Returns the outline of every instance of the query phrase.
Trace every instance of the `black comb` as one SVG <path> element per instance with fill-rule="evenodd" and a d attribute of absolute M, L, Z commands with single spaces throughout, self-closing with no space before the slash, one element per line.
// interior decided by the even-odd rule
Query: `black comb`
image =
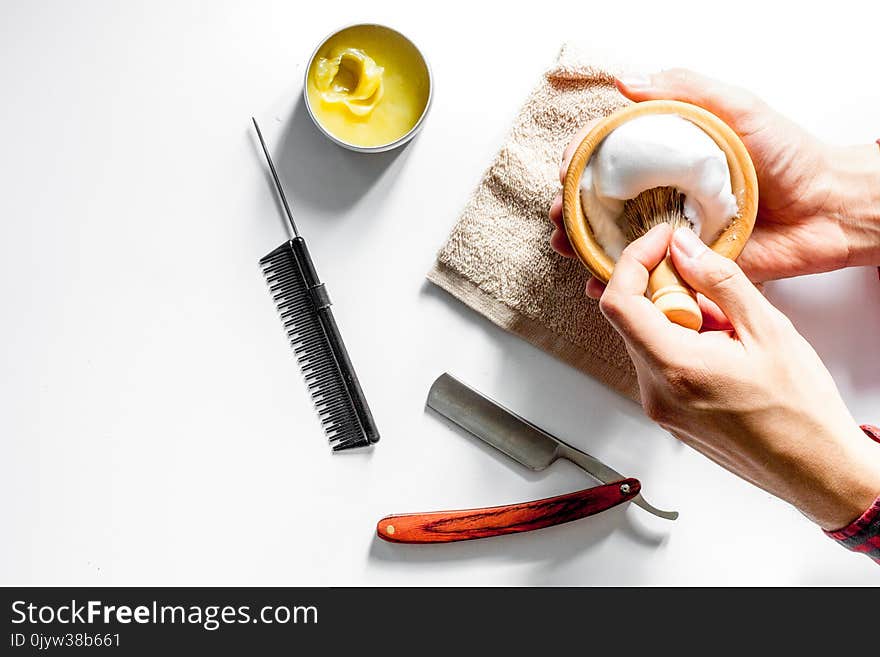
<path fill-rule="evenodd" d="M 322 423 L 334 451 L 366 446 L 378 442 L 380 436 L 330 307 L 331 302 L 325 286 L 319 279 L 305 241 L 299 234 L 266 144 L 256 120 L 252 119 L 294 237 L 262 258 L 260 263 Z"/>

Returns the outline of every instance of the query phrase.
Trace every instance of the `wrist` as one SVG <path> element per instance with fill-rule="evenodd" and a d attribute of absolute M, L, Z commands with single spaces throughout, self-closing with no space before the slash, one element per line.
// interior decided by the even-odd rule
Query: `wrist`
<path fill-rule="evenodd" d="M 839 225 L 845 238 L 848 252 L 847 266 L 880 265 L 880 146 L 876 144 L 828 148 L 831 188 L 825 213 Z"/>
<path fill-rule="evenodd" d="M 812 478 L 807 475 L 803 494 L 795 504 L 804 514 L 826 531 L 833 531 L 845 526 L 863 514 L 880 494 L 880 445 L 872 442 L 854 422 L 848 422 L 846 426 L 837 430 L 832 438 L 820 442 L 825 446 L 820 467 L 815 470 Z"/>

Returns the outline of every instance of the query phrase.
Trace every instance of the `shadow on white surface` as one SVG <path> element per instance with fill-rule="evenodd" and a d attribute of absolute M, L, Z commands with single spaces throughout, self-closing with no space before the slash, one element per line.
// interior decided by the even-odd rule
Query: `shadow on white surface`
<path fill-rule="evenodd" d="M 768 285 L 767 296 L 775 306 L 789 317 L 798 329 L 812 345 L 835 375 L 845 374 L 851 386 L 861 391 L 876 389 L 880 386 L 877 370 L 880 360 L 877 356 L 877 333 L 880 328 L 880 284 L 876 267 L 861 267 L 795 280 L 779 281 Z"/>
<path fill-rule="evenodd" d="M 611 467 L 628 476 L 636 476 L 640 473 L 650 474 L 653 457 L 662 458 L 669 449 L 679 451 L 685 447 L 677 441 L 656 439 L 664 433 L 645 416 L 637 403 L 613 391 L 586 374 L 503 329 L 438 287 L 426 281 L 421 288 L 421 294 L 438 301 L 459 320 L 481 330 L 489 341 L 496 343 L 502 355 L 492 374 L 492 383 L 481 391 L 542 429 L 605 462 Z M 466 384 L 474 385 L 463 372 L 459 377 Z"/>
<path fill-rule="evenodd" d="M 601 436 L 610 424 L 622 415 L 639 422 L 645 419 L 639 405 L 599 383 L 582 372 L 534 346 L 520 337 L 506 331 L 429 281 L 424 281 L 420 294 L 441 303 L 460 320 L 480 329 L 492 340 L 498 342 L 505 354 L 493 376 L 499 388 L 511 392 L 513 396 L 497 401 L 552 434 L 554 427 L 541 425 L 541 418 L 570 419 L 572 425 L 588 429 L 591 436 Z M 583 448 L 582 442 L 559 434 L 561 439 Z M 584 426 L 584 416 L 589 416 L 589 424 Z M 481 391 L 491 396 L 491 391 Z"/>
<path fill-rule="evenodd" d="M 276 165 L 288 191 L 288 195 L 313 210 L 330 215 L 338 215 L 351 207 L 368 192 L 396 160 L 402 156 L 412 142 L 385 153 L 361 153 L 345 149 L 333 143 L 319 131 L 309 115 L 301 95 L 285 127 L 276 150 Z"/>

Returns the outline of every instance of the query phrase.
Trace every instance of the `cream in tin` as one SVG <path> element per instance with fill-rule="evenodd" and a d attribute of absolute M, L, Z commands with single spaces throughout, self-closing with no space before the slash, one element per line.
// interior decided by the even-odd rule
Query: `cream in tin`
<path fill-rule="evenodd" d="M 312 56 L 306 74 L 304 94 L 307 108 L 318 127 L 335 142 L 350 149 L 367 152 L 385 151 L 405 143 L 417 132 L 429 108 L 432 89 L 432 78 L 426 60 L 413 43 L 399 32 L 381 25 L 365 24 L 347 27 L 331 35 L 320 44 Z"/>

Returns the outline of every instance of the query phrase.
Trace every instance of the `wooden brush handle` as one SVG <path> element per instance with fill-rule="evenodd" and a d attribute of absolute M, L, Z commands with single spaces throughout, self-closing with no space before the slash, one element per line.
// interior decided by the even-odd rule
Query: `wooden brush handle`
<path fill-rule="evenodd" d="M 443 543 L 468 540 L 530 531 L 568 522 L 595 514 L 634 498 L 640 492 L 640 481 L 631 478 L 563 495 L 524 503 L 477 509 L 410 514 L 389 515 L 377 523 L 377 535 L 387 541 L 399 543 Z"/>
<path fill-rule="evenodd" d="M 670 321 L 690 329 L 699 330 L 702 325 L 702 313 L 698 304 L 695 294 L 682 279 L 672 264 L 671 258 L 669 255 L 651 272 L 647 290 L 647 296 Z"/>

